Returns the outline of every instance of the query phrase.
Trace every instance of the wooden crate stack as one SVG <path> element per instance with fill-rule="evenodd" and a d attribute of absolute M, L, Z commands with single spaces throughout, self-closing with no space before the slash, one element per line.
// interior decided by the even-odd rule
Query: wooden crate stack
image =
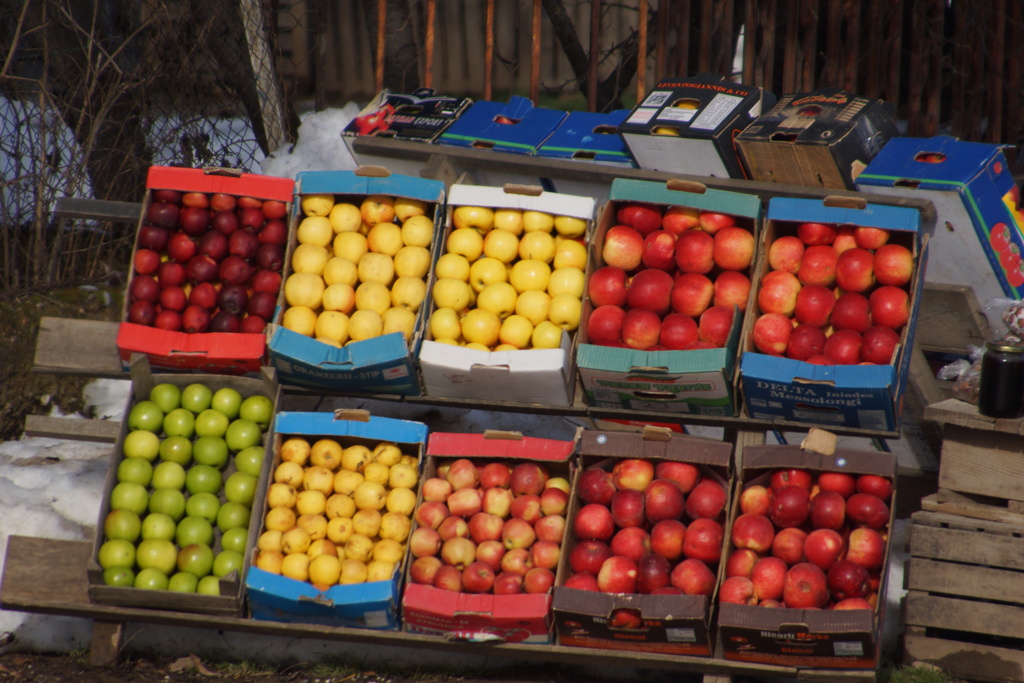
<path fill-rule="evenodd" d="M 953 398 L 928 407 L 924 416 L 943 425 L 943 439 L 937 492 L 922 499 L 922 510 L 911 515 L 905 578 L 907 593 L 904 603 L 904 658 L 907 663 L 924 662 L 936 665 L 954 676 L 981 681 L 1024 681 L 1024 438 L 1024 420 L 994 420 L 980 416 L 975 407 Z"/>

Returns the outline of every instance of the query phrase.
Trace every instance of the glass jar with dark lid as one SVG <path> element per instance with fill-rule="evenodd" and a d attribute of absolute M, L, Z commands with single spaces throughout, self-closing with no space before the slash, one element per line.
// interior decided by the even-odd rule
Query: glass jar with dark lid
<path fill-rule="evenodd" d="M 1015 419 L 1024 416 L 1024 344 L 1003 340 L 987 341 L 985 354 L 982 359 L 979 383 L 979 396 L 978 409 L 980 414 L 988 417 L 1008 419 Z"/>

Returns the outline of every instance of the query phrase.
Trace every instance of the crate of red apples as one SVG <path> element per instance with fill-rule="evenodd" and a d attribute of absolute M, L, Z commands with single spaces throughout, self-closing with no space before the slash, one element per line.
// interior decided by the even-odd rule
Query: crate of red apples
<path fill-rule="evenodd" d="M 705 656 L 712 654 L 711 613 L 724 542 L 724 526 L 728 505 L 731 444 L 673 433 L 666 429 L 648 427 L 641 432 L 583 431 L 580 440 L 580 470 L 571 499 L 566 543 L 556 581 L 553 609 L 559 644 L 640 652 Z"/>
<path fill-rule="evenodd" d="M 791 446 L 752 446 L 744 449 L 742 470 L 736 478 L 722 581 L 718 589 L 717 626 L 726 659 L 783 665 L 834 668 L 874 668 L 878 663 L 888 570 L 889 534 L 892 525 L 896 459 L 890 454 L 838 449 L 829 455 Z"/>
<path fill-rule="evenodd" d="M 859 198 L 827 198 L 823 200 L 773 198 L 769 205 L 741 346 L 740 381 L 748 416 L 759 419 L 775 419 L 886 431 L 899 431 L 901 399 L 907 380 L 926 261 L 927 241 L 919 233 L 920 214 L 916 209 L 870 204 Z"/>
<path fill-rule="evenodd" d="M 428 438 L 428 456 L 409 543 L 411 558 L 402 603 L 404 630 L 471 640 L 540 643 L 551 643 L 551 594 L 566 528 L 566 516 L 572 478 L 571 459 L 575 449 L 575 442 L 527 437 L 517 433 L 454 434 L 436 432 Z"/>
<path fill-rule="evenodd" d="M 264 326 L 274 317 L 289 230 L 287 220 L 294 189 L 293 180 L 220 169 L 200 169 L 151 166 L 132 259 L 133 267 L 117 337 L 118 355 L 126 365 L 133 353 L 146 354 L 153 367 L 230 374 L 254 373 L 265 363 Z"/>
<path fill-rule="evenodd" d="M 588 404 L 595 406 L 723 416 L 736 415 L 734 381 L 737 346 L 751 286 L 751 276 L 757 250 L 761 204 L 757 196 L 711 189 L 701 184 L 673 180 L 665 184 L 616 178 L 600 215 L 591 248 L 577 364 Z"/>

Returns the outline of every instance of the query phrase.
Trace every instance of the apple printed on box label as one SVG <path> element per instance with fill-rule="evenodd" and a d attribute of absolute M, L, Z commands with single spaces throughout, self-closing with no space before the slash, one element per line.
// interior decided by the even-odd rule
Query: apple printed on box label
<path fill-rule="evenodd" d="M 719 589 L 719 602 L 802 609 L 875 609 L 878 599 L 878 585 L 871 582 L 878 577 L 884 563 L 887 542 L 892 481 L 879 475 L 807 470 L 803 468 L 780 468 L 751 479 L 739 494 L 739 513 L 730 527 L 730 548 L 726 560 L 725 581 Z"/>
<path fill-rule="evenodd" d="M 755 249 L 754 233 L 731 215 L 680 206 L 665 207 L 639 202 L 620 202 L 615 211 L 616 224 L 608 228 L 600 245 L 602 264 L 587 281 L 587 294 L 594 308 L 587 321 L 588 341 L 593 344 L 654 351 L 724 347 L 734 310 L 745 311 L 751 284 L 749 277 Z M 714 321 L 704 325 L 700 324 L 705 313 L 713 307 L 718 307 L 730 313 L 710 316 Z M 690 317 L 694 325 L 687 325 L 680 316 Z"/>

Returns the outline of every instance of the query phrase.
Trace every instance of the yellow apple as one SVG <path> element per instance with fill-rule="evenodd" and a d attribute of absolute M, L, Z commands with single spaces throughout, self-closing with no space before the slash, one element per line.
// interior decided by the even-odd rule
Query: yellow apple
<path fill-rule="evenodd" d="M 368 309 L 357 310 L 349 317 L 349 331 L 350 341 L 360 341 L 380 336 L 383 330 L 383 322 L 381 316 L 377 311 Z"/>
<path fill-rule="evenodd" d="M 387 195 L 377 194 L 367 196 L 361 203 L 360 208 L 362 222 L 369 227 L 382 223 L 392 222 L 395 218 L 394 197 Z"/>
<path fill-rule="evenodd" d="M 483 238 L 479 232 L 472 228 L 465 227 L 461 228 L 457 228 L 450 233 L 446 240 L 446 252 L 462 255 L 471 262 L 479 258 L 483 251 Z"/>
<path fill-rule="evenodd" d="M 391 307 L 391 294 L 388 287 L 378 282 L 367 281 L 360 284 L 355 291 L 355 306 L 357 311 L 362 310 L 370 310 L 375 311 L 378 315 L 382 315 L 387 309 Z"/>
<path fill-rule="evenodd" d="M 400 222 L 404 222 L 409 218 L 415 216 L 422 216 L 427 213 L 428 207 L 426 202 L 418 199 L 402 197 L 396 197 L 393 204 L 394 208 L 395 216 Z"/>
<path fill-rule="evenodd" d="M 564 267 L 574 267 L 585 271 L 587 260 L 587 247 L 582 243 L 573 239 L 563 239 L 557 243 L 555 254 L 552 265 L 556 269 Z"/>
<path fill-rule="evenodd" d="M 382 317 L 382 334 L 387 334 L 397 332 L 401 333 L 407 343 L 411 338 L 415 327 L 416 315 L 411 309 L 402 307 L 395 307 L 387 310 Z"/>
<path fill-rule="evenodd" d="M 541 322 L 548 319 L 548 313 L 550 305 L 551 297 L 546 291 L 538 290 L 529 290 L 519 294 L 519 296 L 516 302 L 515 313 L 524 316 L 535 326 Z"/>
<path fill-rule="evenodd" d="M 347 341 L 348 335 L 347 329 L 348 323 L 348 316 L 340 311 L 328 310 L 324 310 L 318 316 L 315 324 L 314 333 L 316 337 L 325 337 L 342 344 Z"/>
<path fill-rule="evenodd" d="M 522 293 L 529 290 L 546 290 L 551 271 L 550 266 L 543 261 L 535 259 L 522 259 L 513 264 L 509 276 L 509 281 L 518 292 Z"/>
<path fill-rule="evenodd" d="M 470 228 L 478 231 L 478 234 L 483 234 L 491 230 L 494 224 L 494 211 L 488 207 L 468 206 L 458 206 L 453 210 L 452 217 L 452 223 L 455 229 L 466 228 Z"/>
<path fill-rule="evenodd" d="M 470 274 L 470 270 L 471 266 L 468 259 L 460 254 L 447 253 L 440 256 L 435 267 L 435 274 L 437 278 L 452 278 L 468 282 Z"/>
<path fill-rule="evenodd" d="M 391 223 L 378 223 L 371 228 L 366 236 L 368 249 L 372 252 L 384 254 L 393 257 L 404 245 L 402 238 L 401 229 L 397 224 Z"/>
<path fill-rule="evenodd" d="M 587 228 L 587 221 L 577 217 L 560 215 L 554 218 L 554 229 L 560 235 L 567 238 L 578 238 L 585 235 Z"/>
<path fill-rule="evenodd" d="M 318 275 L 322 275 L 325 266 L 330 256 L 330 252 L 323 246 L 308 244 L 298 244 L 293 251 L 291 263 L 293 272 L 312 273 Z"/>
<path fill-rule="evenodd" d="M 470 267 L 470 273 L 469 282 L 472 288 L 478 293 L 482 291 L 487 285 L 497 282 L 507 282 L 507 271 L 504 263 L 496 259 L 489 257 L 483 257 L 473 262 Z"/>
<path fill-rule="evenodd" d="M 495 345 L 498 341 L 501 325 L 499 317 L 490 311 L 479 308 L 468 311 L 461 322 L 463 336 L 468 343 L 477 343 L 489 348 Z"/>
<path fill-rule="evenodd" d="M 368 252 L 368 249 L 366 237 L 358 232 L 344 232 L 339 234 L 334 238 L 333 245 L 333 253 L 335 257 L 345 258 L 353 263 L 357 263 L 364 254 Z"/>
<path fill-rule="evenodd" d="M 518 294 L 512 285 L 506 282 L 498 282 L 487 285 L 477 296 L 476 307 L 493 313 L 501 319 L 508 317 L 514 312 Z"/>
<path fill-rule="evenodd" d="M 328 286 L 335 284 L 346 284 L 353 287 L 358 281 L 358 270 L 355 263 L 343 257 L 334 256 L 329 259 L 325 265 L 323 270 L 322 277 Z"/>
<path fill-rule="evenodd" d="M 529 346 L 534 327 L 533 323 L 523 315 L 513 314 L 504 319 L 499 335 L 499 340 L 502 345 L 508 345 L 516 349 L 524 349 Z"/>
<path fill-rule="evenodd" d="M 360 228 L 362 220 L 360 208 L 351 203 L 345 202 L 335 204 L 328 215 L 329 220 L 335 233 L 348 232 L 357 232 Z"/>
<path fill-rule="evenodd" d="M 488 353 L 492 351 L 491 347 L 481 343 L 477 342 L 467 342 L 462 345 L 463 347 L 480 351 L 488 352 Z"/>
<path fill-rule="evenodd" d="M 293 273 L 285 280 L 284 287 L 285 301 L 291 306 L 305 306 L 315 310 L 321 306 L 322 297 L 325 287 L 323 279 L 318 275 L 311 273 Z"/>
<path fill-rule="evenodd" d="M 549 309 L 549 321 L 567 331 L 571 331 L 576 330 L 579 326 L 581 316 L 582 308 L 581 300 L 577 297 L 570 294 L 561 294 L 552 297 Z"/>
<path fill-rule="evenodd" d="M 296 238 L 300 244 L 307 244 L 324 247 L 330 244 L 334 234 L 334 232 L 329 220 L 325 217 L 321 216 L 308 216 L 299 223 L 296 229 Z"/>
<path fill-rule="evenodd" d="M 314 334 L 317 317 L 316 311 L 308 307 L 299 305 L 300 306 L 291 306 L 285 310 L 282 316 L 282 326 L 301 335 L 312 337 Z"/>
<path fill-rule="evenodd" d="M 519 241 L 519 245 L 518 254 L 521 259 L 534 259 L 550 263 L 552 263 L 556 249 L 555 242 L 553 236 L 547 232 L 535 231 L 525 233 Z"/>
<path fill-rule="evenodd" d="M 438 278 L 434 283 L 432 290 L 433 300 L 438 308 L 451 308 L 458 312 L 465 310 L 469 305 L 472 299 L 472 290 L 468 283 L 454 278 Z"/>
<path fill-rule="evenodd" d="M 306 194 L 301 197 L 300 205 L 305 216 L 327 216 L 334 205 L 334 194 Z"/>
<path fill-rule="evenodd" d="M 517 346 L 510 344 L 500 343 L 494 347 L 492 351 L 495 352 L 503 352 L 521 350 Z"/>
<path fill-rule="evenodd" d="M 433 340 L 437 343 L 454 346 L 460 346 L 462 345 L 458 339 L 448 337 L 450 338 L 438 338 Z"/>
<path fill-rule="evenodd" d="M 547 291 L 553 297 L 563 294 L 569 294 L 578 298 L 582 298 L 585 290 L 585 275 L 583 270 L 575 267 L 562 267 L 554 270 L 549 279 Z"/>
<path fill-rule="evenodd" d="M 494 229 L 485 236 L 483 246 L 483 254 L 488 257 L 496 259 L 505 264 L 510 263 L 519 255 L 519 238 L 514 234 L 504 229 Z"/>
<path fill-rule="evenodd" d="M 435 341 L 447 338 L 455 340 L 461 337 L 461 326 L 458 312 L 451 308 L 437 308 L 431 315 L 428 322 L 430 335 Z"/>
<path fill-rule="evenodd" d="M 394 263 L 392 257 L 381 253 L 368 252 L 357 261 L 357 269 L 360 283 L 375 282 L 388 287 L 393 281 L 395 273 Z"/>
<path fill-rule="evenodd" d="M 523 230 L 523 212 L 518 209 L 505 208 L 503 209 L 497 209 L 494 214 L 494 228 L 506 230 L 516 236 L 522 234 Z"/>
<path fill-rule="evenodd" d="M 391 301 L 393 306 L 407 309 L 414 313 L 418 311 L 426 296 L 427 286 L 423 278 L 406 276 L 396 279 L 391 288 Z"/>
<path fill-rule="evenodd" d="M 403 244 L 407 246 L 429 247 L 433 240 L 435 227 L 433 221 L 425 215 L 414 215 L 403 221 L 401 229 Z"/>
<path fill-rule="evenodd" d="M 543 321 L 536 326 L 531 337 L 531 343 L 533 348 L 538 349 L 555 349 L 560 347 L 563 332 L 562 328 L 549 321 Z"/>
<path fill-rule="evenodd" d="M 404 246 L 394 255 L 394 266 L 395 274 L 399 277 L 414 277 L 423 278 L 429 272 L 431 261 L 430 253 L 426 248 L 418 246 Z"/>
<path fill-rule="evenodd" d="M 554 227 L 554 216 L 550 213 L 532 210 L 527 210 L 523 212 L 523 228 L 526 233 L 537 231 L 550 233 Z"/>
<path fill-rule="evenodd" d="M 331 338 L 322 336 L 314 336 L 315 340 L 324 344 L 337 348 L 341 348 L 345 345 L 343 343 Z"/>
<path fill-rule="evenodd" d="M 343 283 L 336 283 L 327 286 L 322 296 L 321 306 L 326 311 L 337 311 L 346 314 L 350 314 L 355 307 L 355 290 L 351 285 Z"/>

